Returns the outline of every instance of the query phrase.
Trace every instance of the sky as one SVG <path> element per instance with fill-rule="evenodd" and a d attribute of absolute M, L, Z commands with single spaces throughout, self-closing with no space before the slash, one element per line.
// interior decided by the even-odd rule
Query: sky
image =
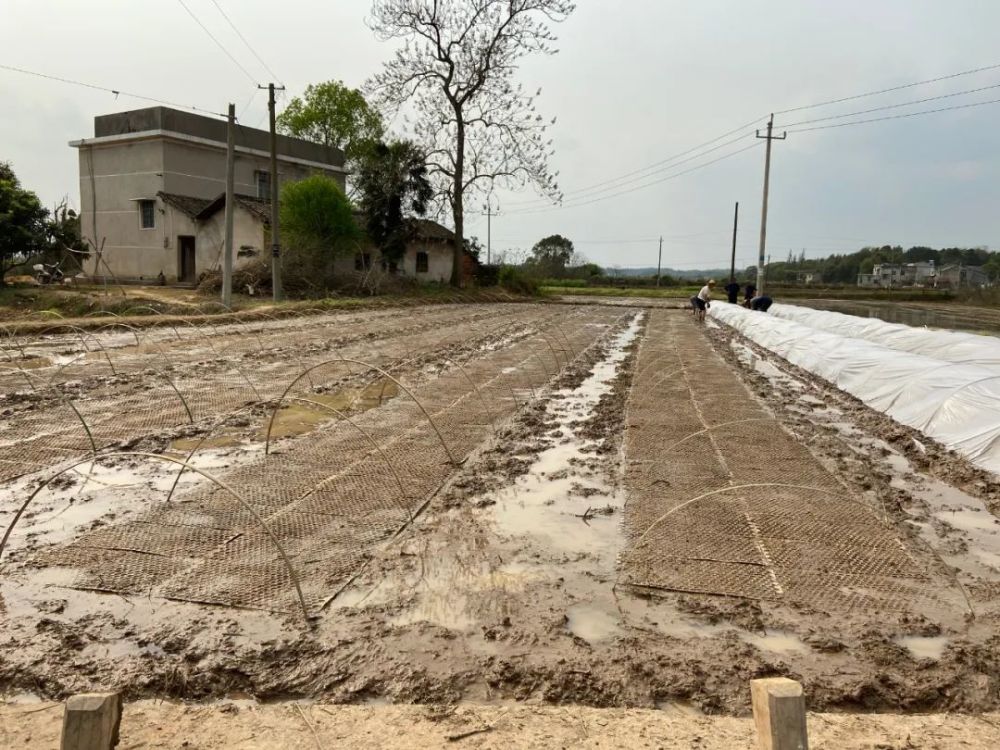
<path fill-rule="evenodd" d="M 664 267 L 699 268 L 728 266 L 735 201 L 740 203 L 737 266 L 753 265 L 758 250 L 765 143 L 751 135 L 774 112 L 999 64 L 996 31 L 1000 26 L 1000 4 L 992 0 L 743 0 L 580 0 L 572 17 L 556 26 L 558 54 L 527 58 L 516 76 L 529 89 L 542 88 L 537 109 L 558 122 L 551 130 L 556 152 L 550 163 L 566 196 L 563 207 L 548 206 L 532 190 L 495 192 L 490 244 L 494 253 L 524 253 L 540 238 L 557 233 L 569 237 L 588 259 L 606 266 L 655 266 L 661 235 Z M 368 0 L 264 2 L 260 0 L 0 0 L 0 64 L 219 112 L 234 101 L 242 123 L 266 127 L 266 94 L 255 87 L 276 77 L 294 97 L 309 84 L 336 78 L 359 88 L 391 54 L 394 45 L 379 41 L 365 24 Z M 1000 246 L 1000 113 L 1000 103 L 880 122 L 790 134 L 773 145 L 767 251 L 776 260 L 793 253 L 819 257 L 871 245 Z M 151 105 L 138 99 L 0 69 L 0 160 L 11 162 L 23 183 L 51 206 L 64 198 L 79 204 L 78 162 L 67 141 L 93 135 L 93 116 Z M 1000 84 L 998 69 L 777 116 L 777 125 L 828 117 Z M 821 125 L 999 99 L 1000 88 L 816 124 Z M 466 235 L 487 239 L 486 217 L 470 213 Z M 702 150 L 666 161 L 710 141 Z M 198 23 L 219 39 L 224 53 Z M 742 134 L 744 139 L 708 152 Z M 252 49 L 226 21 L 221 8 Z"/>

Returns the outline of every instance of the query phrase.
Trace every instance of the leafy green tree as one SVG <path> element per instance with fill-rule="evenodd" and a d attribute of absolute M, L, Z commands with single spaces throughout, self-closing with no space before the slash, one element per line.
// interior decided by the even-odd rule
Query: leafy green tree
<path fill-rule="evenodd" d="M 313 290 L 329 286 L 333 280 L 333 264 L 337 255 L 345 254 L 355 249 L 362 235 L 354 220 L 351 204 L 336 181 L 322 175 L 314 175 L 301 181 L 290 182 L 282 186 L 280 198 L 280 218 L 283 236 L 288 249 L 283 263 L 290 279 L 296 279 L 300 285 Z"/>
<path fill-rule="evenodd" d="M 294 97 L 276 119 L 277 129 L 286 134 L 343 150 L 349 161 L 357 159 L 381 139 L 386 129 L 380 113 L 369 105 L 360 91 L 348 87 L 340 81 L 328 81 L 323 83 L 308 86 L 302 98 Z"/>
<path fill-rule="evenodd" d="M 0 284 L 7 271 L 48 248 L 48 210 L 44 208 L 35 193 L 22 187 L 10 164 L 0 161 Z"/>
<path fill-rule="evenodd" d="M 533 246 L 529 263 L 545 276 L 558 277 L 564 274 L 569 263 L 573 256 L 574 248 L 572 241 L 560 235 L 556 234 L 544 238 Z"/>
<path fill-rule="evenodd" d="M 407 220 L 407 215 L 424 216 L 433 195 L 423 152 L 413 143 L 406 141 L 396 141 L 388 144 L 380 143 L 371 148 L 358 162 L 354 182 L 368 237 L 387 260 L 398 262 L 403 256 L 408 242 L 413 235 L 412 222 Z"/>
<path fill-rule="evenodd" d="M 989 257 L 983 265 L 984 270 L 988 275 L 991 281 L 996 282 L 1000 277 L 1000 253 L 991 253 Z"/>

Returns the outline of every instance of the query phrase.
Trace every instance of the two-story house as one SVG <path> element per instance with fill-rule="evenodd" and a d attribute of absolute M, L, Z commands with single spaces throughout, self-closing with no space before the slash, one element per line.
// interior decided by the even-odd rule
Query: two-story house
<path fill-rule="evenodd" d="M 227 122 L 162 106 L 95 117 L 94 136 L 69 143 L 79 151 L 81 234 L 94 248 L 84 270 L 96 278 L 110 275 L 122 280 L 154 280 L 162 273 L 167 280 L 195 281 L 199 272 L 220 268 L 224 236 L 223 212 L 217 211 L 225 193 Z M 238 260 L 266 254 L 270 189 L 269 132 L 239 125 L 235 140 L 235 173 L 234 252 Z M 345 185 L 344 154 L 338 149 L 279 134 L 277 141 L 278 184 L 320 172 Z"/>

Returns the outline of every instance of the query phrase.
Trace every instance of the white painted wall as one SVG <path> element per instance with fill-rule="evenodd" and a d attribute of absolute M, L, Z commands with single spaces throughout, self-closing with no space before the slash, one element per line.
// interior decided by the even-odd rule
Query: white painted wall
<path fill-rule="evenodd" d="M 107 143 L 82 142 L 79 146 L 81 226 L 82 235 L 99 248 L 103 243 L 102 262 L 98 263 L 96 252 L 84 263 L 85 272 L 97 276 L 111 275 L 124 280 L 154 280 L 161 271 L 170 282 L 176 280 L 179 272 L 177 237 L 183 234 L 196 236 L 196 273 L 220 268 L 223 213 L 219 212 L 202 228 L 184 214 L 156 198 L 159 191 L 213 200 L 225 190 L 225 148 L 158 137 L 140 137 L 134 140 L 117 140 Z M 255 170 L 268 170 L 267 158 L 237 152 L 235 168 L 237 193 L 256 195 Z M 242 246 L 263 249 L 263 224 L 242 209 L 237 208 L 234 239 L 236 251 Z M 279 182 L 302 179 L 316 172 L 322 172 L 344 186 L 345 177 L 343 172 L 322 170 L 279 158 Z M 142 229 L 138 199 L 156 199 L 155 223 L 153 229 Z"/>

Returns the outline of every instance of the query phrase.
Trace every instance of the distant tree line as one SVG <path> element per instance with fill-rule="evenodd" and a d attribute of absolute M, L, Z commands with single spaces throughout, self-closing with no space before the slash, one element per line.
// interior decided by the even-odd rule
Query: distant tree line
<path fill-rule="evenodd" d="M 1000 279 L 1000 254 L 981 247 L 971 248 L 954 247 L 939 249 L 923 246 L 916 246 L 905 249 L 900 246 L 885 245 L 865 247 L 856 252 L 847 254 L 835 254 L 819 259 L 806 259 L 803 252 L 796 257 L 791 251 L 785 261 L 771 263 L 768 267 L 768 278 L 776 283 L 795 282 L 804 273 L 820 273 L 823 283 L 842 284 L 856 284 L 858 275 L 872 273 L 875 264 L 899 264 L 932 261 L 939 267 L 956 264 L 971 266 L 982 266 L 992 280 Z"/>

